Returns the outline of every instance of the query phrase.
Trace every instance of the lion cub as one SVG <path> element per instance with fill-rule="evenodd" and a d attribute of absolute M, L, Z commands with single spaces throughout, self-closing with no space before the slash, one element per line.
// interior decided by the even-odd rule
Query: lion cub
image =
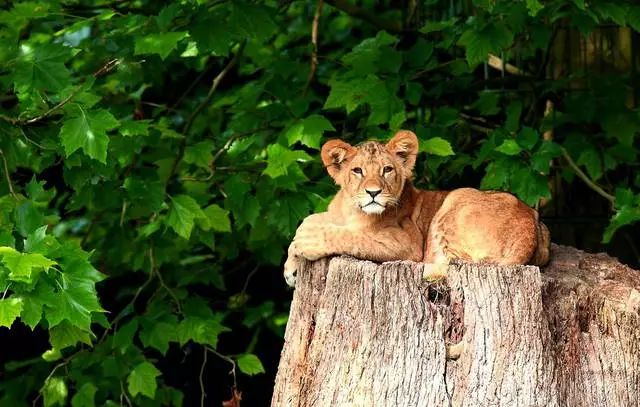
<path fill-rule="evenodd" d="M 548 262 L 550 239 L 548 228 L 538 220 L 538 213 L 508 193 L 464 188 L 448 191 L 432 191 L 416 190 L 411 181 L 418 150 L 418 139 L 412 131 L 400 131 L 386 144 L 370 141 L 354 147 L 341 140 L 330 140 L 322 147 L 321 158 L 329 174 L 341 188 L 325 212 L 308 216 L 299 227 L 289 249 L 284 274 L 287 284 L 294 286 L 301 258 L 312 260 L 334 255 L 349 255 L 357 258 L 379 262 L 405 260 L 445 265 L 452 259 L 503 264 L 530 264 L 542 266 Z"/>

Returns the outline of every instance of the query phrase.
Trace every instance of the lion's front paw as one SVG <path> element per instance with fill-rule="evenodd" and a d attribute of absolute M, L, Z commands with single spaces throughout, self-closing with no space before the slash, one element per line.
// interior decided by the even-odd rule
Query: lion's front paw
<path fill-rule="evenodd" d="M 327 233 L 326 226 L 319 225 L 305 220 L 298 229 L 292 243 L 292 249 L 297 255 L 311 261 L 314 261 L 326 256 L 331 252 L 328 248 Z"/>
<path fill-rule="evenodd" d="M 301 259 L 295 256 L 290 255 L 287 259 L 284 266 L 284 277 L 287 284 L 291 287 L 295 287 L 296 280 L 298 271 L 299 271 L 301 264 Z"/>

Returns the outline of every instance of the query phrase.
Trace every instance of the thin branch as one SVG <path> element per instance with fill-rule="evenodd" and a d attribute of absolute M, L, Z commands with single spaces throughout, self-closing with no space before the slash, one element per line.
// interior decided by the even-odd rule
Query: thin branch
<path fill-rule="evenodd" d="M 46 378 L 45 378 L 43 386 L 38 393 L 37 397 L 33 400 L 32 406 L 34 407 L 38 404 L 37 403 L 42 396 L 42 391 L 46 385 L 48 381 L 49 380 L 50 380 L 58 369 L 67 365 L 72 359 L 74 357 L 78 354 L 77 353 L 72 355 L 54 367 Z"/>
<path fill-rule="evenodd" d="M 143 285 L 139 287 L 131 301 L 122 309 L 120 313 L 116 316 L 111 324 L 111 327 L 106 329 L 98 343 L 103 342 L 109 332 L 113 330 L 119 322 L 126 314 L 129 307 L 133 307 L 138 298 L 144 290 L 151 282 L 156 275 L 153 270 L 155 263 L 156 262 L 152 261 L 152 268 L 149 272 L 149 276 Z"/>
<path fill-rule="evenodd" d="M 153 244 L 151 244 L 150 251 L 149 256 L 150 254 L 151 267 L 152 271 L 156 274 L 161 285 L 165 290 L 172 298 L 176 305 L 179 314 L 182 314 L 182 309 L 181 304 L 179 300 L 173 291 L 168 287 L 164 281 L 159 269 L 156 264 L 155 256 L 155 252 Z"/>
<path fill-rule="evenodd" d="M 595 182 L 590 179 L 579 167 L 564 148 L 562 148 L 562 153 L 567 162 L 571 168 L 575 173 L 586 185 L 613 204 L 615 201 L 615 197 L 608 193 L 601 187 Z"/>
<path fill-rule="evenodd" d="M 123 404 L 122 401 L 123 399 L 126 400 L 128 406 L 131 407 L 132 407 L 132 405 L 131 401 L 127 395 L 125 390 L 123 381 L 121 379 L 120 383 L 121 393 L 120 398 L 120 402 L 121 406 Z"/>
<path fill-rule="evenodd" d="M 245 293 L 248 287 L 249 282 L 258 270 L 260 266 L 256 266 L 248 275 L 245 281 L 243 288 L 241 292 L 243 294 Z"/>
<path fill-rule="evenodd" d="M 57 104 L 38 116 L 28 119 L 20 120 L 22 119 L 14 119 L 4 116 L 0 116 L 0 119 L 7 121 L 16 126 L 29 125 L 34 124 L 48 117 L 67 104 L 83 91 L 86 84 L 86 80 L 84 84 L 77 86 L 75 90 Z M 99 77 L 114 69 L 122 61 L 119 59 L 112 59 L 105 64 L 97 71 L 91 75 L 95 78 Z"/>
<path fill-rule="evenodd" d="M 19 199 L 13 187 L 13 184 L 11 179 L 7 161 L 2 149 L 0 149 L 0 158 L 2 159 L 6 180 L 7 181 L 10 194 L 12 195 L 15 200 Z"/>
<path fill-rule="evenodd" d="M 324 0 L 317 0 L 317 3 L 313 21 L 312 26 L 311 40 L 312 44 L 311 67 L 305 86 L 302 93 L 302 96 L 305 97 L 307 93 L 309 88 L 315 77 L 317 71 L 318 65 L 318 30 L 319 22 L 322 11 L 324 4 Z"/>
<path fill-rule="evenodd" d="M 243 52 L 245 44 L 243 41 L 240 45 L 238 50 L 230 61 L 214 79 L 207 95 L 203 101 L 197 106 L 188 118 L 182 131 L 183 137 L 174 161 L 167 177 L 165 186 L 167 185 L 175 173 L 179 164 L 183 157 L 187 144 L 187 137 L 196 118 L 212 100 L 215 93 L 221 82 L 225 77 L 237 63 Z"/>
<path fill-rule="evenodd" d="M 382 19 L 376 16 L 375 13 L 369 11 L 352 5 L 346 0 L 326 0 L 327 3 L 353 17 L 361 19 L 381 29 L 393 34 L 399 34 L 403 32 L 401 21 Z"/>
<path fill-rule="evenodd" d="M 201 404 L 200 402 L 201 407 L 205 407 L 205 399 L 206 395 L 205 391 L 204 382 L 203 378 L 204 374 L 205 367 L 207 363 L 208 351 L 209 350 L 205 347 L 204 349 L 203 362 L 201 366 L 199 378 L 200 387 L 201 391 Z"/>
<path fill-rule="evenodd" d="M 207 350 L 215 355 L 220 358 L 224 360 L 232 365 L 232 369 L 230 370 L 229 374 L 231 374 L 233 378 L 233 388 L 235 389 L 237 388 L 236 371 L 236 363 L 233 359 L 218 352 L 214 349 L 210 347 L 206 347 Z"/>
<path fill-rule="evenodd" d="M 206 182 L 210 181 L 213 177 L 217 169 L 215 166 L 216 161 L 230 148 L 233 142 L 241 138 L 255 134 L 267 130 L 277 128 L 272 126 L 266 126 L 257 129 L 244 132 L 233 135 L 227 140 L 223 146 L 212 158 L 209 163 L 209 175 L 205 178 L 189 177 L 185 177 L 181 178 L 181 181 L 194 182 Z"/>

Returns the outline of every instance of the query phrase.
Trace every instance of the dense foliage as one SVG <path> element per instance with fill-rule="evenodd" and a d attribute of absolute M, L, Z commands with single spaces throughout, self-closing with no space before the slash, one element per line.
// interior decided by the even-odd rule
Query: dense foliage
<path fill-rule="evenodd" d="M 348 1 L 152 0 L 13 0 L 0 8 L 0 327 L 0 337 L 22 332 L 11 346 L 20 351 L 2 350 L 8 360 L 0 377 L 0 405 L 144 406 L 217 405 L 224 398 L 251 400 L 250 376 L 265 373 L 264 360 L 277 360 L 287 314 L 287 294 L 280 272 L 286 247 L 302 217 L 325 208 L 335 190 L 318 159 L 319 146 L 331 136 L 354 142 L 369 139 L 387 140 L 397 128 L 413 129 L 419 136 L 422 148 L 415 181 L 421 188 L 451 188 L 464 185 L 511 191 L 528 204 L 546 208 L 577 183 L 586 188 L 581 192 L 611 217 L 602 239 L 608 243 L 619 228 L 640 220 L 640 173 L 636 173 L 639 114 L 633 103 L 633 71 L 575 68 L 554 76 L 553 45 L 560 31 L 575 28 L 585 39 L 603 24 L 640 29 L 640 6 L 603 0 Z M 269 356 L 255 351 L 260 343 L 276 340 Z M 504 72 L 486 65 L 489 54 L 501 59 Z M 276 374 L 271 362 L 267 377 Z"/>

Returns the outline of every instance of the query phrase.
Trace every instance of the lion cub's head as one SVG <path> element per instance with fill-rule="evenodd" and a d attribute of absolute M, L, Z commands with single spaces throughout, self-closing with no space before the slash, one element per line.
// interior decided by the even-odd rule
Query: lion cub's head
<path fill-rule="evenodd" d="M 411 178 L 418 150 L 418 141 L 416 136 L 412 131 L 400 131 L 386 144 L 370 141 L 354 147 L 341 140 L 331 140 L 324 144 L 321 154 L 323 162 L 330 175 L 341 187 L 352 200 L 355 205 L 367 214 L 381 214 L 389 207 L 397 206 L 407 180 Z"/>

